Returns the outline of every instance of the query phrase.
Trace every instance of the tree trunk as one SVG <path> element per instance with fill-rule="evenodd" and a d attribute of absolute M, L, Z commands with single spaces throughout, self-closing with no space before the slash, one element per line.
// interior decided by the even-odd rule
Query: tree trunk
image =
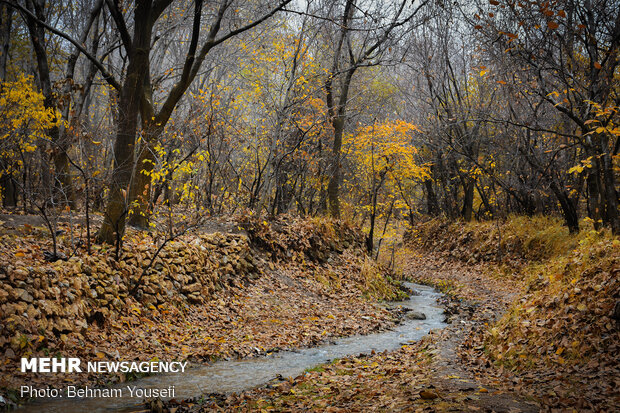
<path fill-rule="evenodd" d="M 146 72 L 148 67 L 152 26 L 150 1 L 139 1 L 135 11 L 135 28 L 126 78 L 121 90 L 118 115 L 119 119 L 116 139 L 114 146 L 114 168 L 112 174 L 104 220 L 97 236 L 98 242 L 115 243 L 124 235 L 126 215 L 128 210 L 128 198 L 127 194 L 134 169 L 134 150 L 140 105 Z"/>
<path fill-rule="evenodd" d="M 427 214 L 431 216 L 437 216 L 439 213 L 439 207 L 436 194 L 435 193 L 433 185 L 433 180 L 429 178 L 424 181 L 427 197 Z"/>
<path fill-rule="evenodd" d="M 55 171 L 54 181 L 52 185 L 61 191 L 68 202 L 69 206 L 73 206 L 75 202 L 75 193 L 71 177 L 69 171 L 69 159 L 67 153 L 69 146 L 69 142 L 65 139 L 60 140 L 60 132 L 58 126 L 54 126 L 48 130 L 52 146 L 52 154 Z M 36 59 L 41 90 L 45 98 L 44 105 L 46 109 L 52 109 L 55 114 L 56 108 L 56 101 L 53 94 L 51 83 L 50 73 L 45 45 L 45 31 L 44 27 L 38 24 L 34 19 L 27 17 L 26 19 Z M 39 20 L 45 21 L 45 0 L 35 0 L 26 3 L 31 6 L 31 11 L 36 15 Z M 57 182 L 60 184 L 58 188 Z"/>
<path fill-rule="evenodd" d="M 550 186 L 561 206 L 565 222 L 571 234 L 575 234 L 579 232 L 579 220 L 575 204 L 569 197 L 567 192 L 563 190 L 562 191 L 553 178 L 551 177 Z"/>
<path fill-rule="evenodd" d="M 600 191 L 598 169 L 595 167 L 589 169 L 587 177 L 587 204 L 589 217 L 593 220 L 594 227 L 596 230 L 600 229 L 602 221 L 600 197 Z"/>
<path fill-rule="evenodd" d="M 13 8 L 4 4 L 0 4 L 0 81 L 4 82 L 6 79 L 6 73 L 8 57 L 10 46 L 12 23 L 12 18 Z"/>
<path fill-rule="evenodd" d="M 134 227 L 145 230 L 149 228 L 149 218 L 151 214 L 150 208 L 151 184 L 151 174 L 154 168 L 155 158 L 153 150 L 153 144 L 148 138 L 143 141 L 144 144 L 140 151 L 135 167 L 129 198 L 131 203 L 128 214 L 129 215 L 128 224 Z"/>
<path fill-rule="evenodd" d="M 344 117 L 339 117 L 333 120 L 334 135 L 334 139 L 332 153 L 332 159 L 330 171 L 330 177 L 327 189 L 327 195 L 330 214 L 333 217 L 340 218 L 340 209 L 339 188 L 341 176 L 341 170 L 340 159 L 344 126 Z"/>
<path fill-rule="evenodd" d="M 475 186 L 474 184 L 474 180 L 467 177 L 463 179 L 463 187 L 464 193 L 463 206 L 461 212 L 461 216 L 466 222 L 470 222 L 472 218 L 473 207 L 474 193 Z"/>
<path fill-rule="evenodd" d="M 601 194 L 604 198 L 606 206 L 605 207 L 606 219 L 614 234 L 616 235 L 620 234 L 620 218 L 618 212 L 618 197 L 615 188 L 615 179 L 612 160 L 608 148 L 609 145 L 607 136 L 604 134 L 601 135 L 601 144 L 603 152 L 602 159 L 602 176 L 605 190 L 604 194 Z"/>
<path fill-rule="evenodd" d="M 12 18 L 13 8 L 4 4 L 0 4 L 0 82 L 6 81 L 6 72 L 10 42 L 10 37 L 12 22 Z M 0 195 L 2 198 L 3 206 L 13 208 L 17 206 L 17 189 L 12 176 L 9 172 L 10 168 L 11 160 L 2 156 L 0 159 Z"/>

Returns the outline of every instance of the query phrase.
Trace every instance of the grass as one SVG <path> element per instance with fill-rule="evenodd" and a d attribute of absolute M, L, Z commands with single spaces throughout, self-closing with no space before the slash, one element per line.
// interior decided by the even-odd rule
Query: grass
<path fill-rule="evenodd" d="M 390 278 L 385 276 L 374 261 L 370 258 L 366 257 L 361 266 L 361 273 L 364 284 L 362 288 L 363 295 L 367 297 L 372 297 L 379 300 L 387 300 L 389 301 L 405 299 L 406 293 L 398 288 L 398 284 Z"/>

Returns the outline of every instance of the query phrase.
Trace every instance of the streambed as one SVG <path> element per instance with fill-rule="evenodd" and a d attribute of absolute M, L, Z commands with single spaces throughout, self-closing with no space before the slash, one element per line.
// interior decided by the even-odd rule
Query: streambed
<path fill-rule="evenodd" d="M 392 330 L 361 336 L 354 336 L 338 339 L 329 344 L 316 347 L 290 351 L 283 351 L 261 358 L 217 362 L 207 366 L 201 366 L 189 369 L 184 373 L 164 374 L 143 378 L 132 382 L 115 385 L 110 390 L 121 389 L 122 391 L 112 391 L 113 397 L 69 398 L 39 399 L 16 410 L 22 412 L 77 413 L 86 412 L 132 412 L 144 410 L 142 398 L 131 397 L 132 393 L 127 387 L 143 389 L 147 393 L 147 389 L 168 389 L 174 385 L 174 398 L 179 400 L 193 397 L 206 393 L 224 393 L 237 392 L 255 387 L 266 383 L 277 376 L 292 377 L 299 375 L 305 370 L 334 359 L 374 351 L 394 350 L 407 342 L 419 340 L 431 330 L 444 327 L 443 310 L 436 300 L 442 295 L 431 287 L 405 282 L 405 286 L 417 292 L 407 300 L 389 305 L 398 305 L 426 314 L 426 320 L 404 320 Z"/>

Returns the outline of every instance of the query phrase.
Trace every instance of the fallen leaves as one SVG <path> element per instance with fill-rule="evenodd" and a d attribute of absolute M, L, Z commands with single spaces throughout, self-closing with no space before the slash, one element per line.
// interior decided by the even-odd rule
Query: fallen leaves
<path fill-rule="evenodd" d="M 551 220 L 519 218 L 513 222 L 506 222 L 501 228 L 502 238 L 497 238 L 496 223 L 468 225 L 445 224 L 433 222 L 422 225 L 409 238 L 414 244 L 433 249 L 437 254 L 425 257 L 430 268 L 454 268 L 453 273 L 425 271 L 423 278 L 455 296 L 484 303 L 489 300 L 481 292 L 487 291 L 499 301 L 495 311 L 508 310 L 502 320 L 476 332 L 458 349 L 462 360 L 488 376 L 503 377 L 506 388 L 513 388 L 538 399 L 552 408 L 580 407 L 594 409 L 620 407 L 614 395 L 616 383 L 607 379 L 620 376 L 619 342 L 620 332 L 614 311 L 620 291 L 620 250 L 617 238 L 601 233 L 583 231 L 577 236 L 570 236 L 567 230 Z M 482 290 L 470 270 L 472 263 L 478 263 L 477 268 L 487 279 Z M 463 267 L 458 261 L 471 264 Z"/>
<path fill-rule="evenodd" d="M 218 359 L 254 357 L 280 350 L 316 345 L 330 338 L 381 330 L 393 325 L 393 314 L 361 296 L 367 288 L 367 279 L 361 270 L 367 266 L 359 243 L 353 242 L 354 227 L 337 227 L 316 221 L 291 220 L 277 229 L 261 226 L 262 233 L 253 235 L 254 242 L 263 242 L 258 248 L 241 234 L 206 234 L 188 235 L 172 242 L 163 250 L 153 267 L 157 271 L 147 274 L 142 281 L 140 298 L 127 295 L 127 279 L 139 275 L 136 269 L 148 262 L 154 248 L 148 237 L 131 233 L 126 242 L 128 252 L 118 264 L 111 257 L 112 251 L 94 246 L 92 256 L 75 257 L 66 262 L 43 263 L 38 253 L 46 241 L 44 237 L 4 235 L 0 240 L 6 251 L 25 251 L 24 263 L 0 261 L 7 269 L 8 277 L 0 288 L 0 296 L 5 293 L 11 302 L 2 304 L 3 332 L 13 324 L 15 334 L 2 336 L 0 348 L 9 362 L 0 366 L 0 387 L 17 387 L 27 379 L 28 384 L 54 385 L 53 380 L 63 380 L 64 376 L 46 376 L 15 374 L 17 356 L 53 353 L 90 359 L 122 358 L 126 360 L 142 360 L 157 357 L 163 360 L 187 359 L 200 364 Z M 88 384 L 110 380 L 125 381 L 125 377 L 97 377 L 71 376 L 72 381 Z M 54 320 L 48 329 L 39 329 L 36 320 Z M 18 289 L 7 285 L 23 281 L 29 287 Z M 37 265 L 34 274 L 26 263 L 26 258 Z M 320 245 L 320 255 L 310 252 L 312 245 Z M 386 292 L 393 294 L 398 290 L 392 284 Z M 117 308 L 107 304 L 119 300 L 122 305 Z"/>

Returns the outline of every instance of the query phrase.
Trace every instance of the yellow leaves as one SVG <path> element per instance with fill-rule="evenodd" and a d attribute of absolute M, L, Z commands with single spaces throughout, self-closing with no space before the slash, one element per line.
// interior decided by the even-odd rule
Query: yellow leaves
<path fill-rule="evenodd" d="M 482 78 L 487 72 L 488 74 L 488 70 L 481 70 L 479 73 L 479 74 Z"/>
<path fill-rule="evenodd" d="M 430 176 L 429 165 L 419 163 L 418 148 L 412 143 L 415 135 L 419 130 L 416 125 L 400 120 L 379 122 L 359 128 L 355 133 L 345 136 L 344 146 L 351 157 L 356 170 L 353 174 L 360 178 L 363 185 L 356 190 L 373 191 L 372 187 L 378 185 L 382 188 L 382 192 L 387 191 L 378 202 L 378 208 L 385 210 L 389 206 L 398 208 L 408 208 L 407 203 L 396 199 L 392 194 L 402 193 L 404 185 L 408 187 Z M 354 205 L 356 209 L 369 211 L 370 205 L 366 204 Z"/>
<path fill-rule="evenodd" d="M 578 174 L 582 172 L 583 172 L 584 168 L 582 165 L 577 165 L 575 166 L 570 168 L 568 171 L 569 174 Z"/>
<path fill-rule="evenodd" d="M 569 175 L 570 174 L 578 174 L 584 171 L 585 168 L 592 168 L 593 164 L 592 166 L 593 157 L 589 157 L 588 159 L 582 160 L 580 165 L 578 165 L 574 166 L 568 170 Z"/>
<path fill-rule="evenodd" d="M 37 139 L 48 139 L 47 132 L 51 127 L 61 125 L 60 113 L 51 109 L 46 109 L 44 105 L 44 96 L 36 90 L 32 78 L 21 75 L 16 81 L 3 83 L 0 89 L 0 111 L 1 115 L 0 127 L 2 131 L 0 141 L 8 139 L 13 140 L 20 152 L 32 152 L 37 149 Z"/>

